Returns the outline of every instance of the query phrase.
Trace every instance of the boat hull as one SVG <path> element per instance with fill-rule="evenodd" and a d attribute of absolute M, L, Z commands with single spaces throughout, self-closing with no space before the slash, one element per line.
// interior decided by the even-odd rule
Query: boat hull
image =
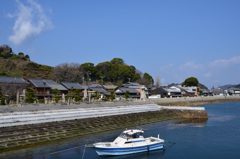
<path fill-rule="evenodd" d="M 94 147 L 96 151 L 98 154 L 98 155 L 102 156 L 111 155 L 124 155 L 137 153 L 149 151 L 160 149 L 162 149 L 164 145 L 162 142 L 160 143 L 159 143 L 148 145 L 141 146 L 135 147 L 114 147 L 116 148 L 110 147 L 98 147 L 96 146 Z"/>

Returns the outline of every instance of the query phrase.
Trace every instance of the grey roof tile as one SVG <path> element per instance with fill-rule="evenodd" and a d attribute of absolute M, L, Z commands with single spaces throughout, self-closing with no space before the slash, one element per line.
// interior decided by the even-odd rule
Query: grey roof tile
<path fill-rule="evenodd" d="M 55 88 L 59 90 L 67 90 L 65 87 L 60 84 L 57 83 L 52 80 L 46 79 L 29 79 L 30 82 L 37 88 L 45 88 L 43 87 L 48 88 L 53 88 L 51 89 Z M 45 86 L 44 87 L 44 82 L 46 82 Z"/>
<path fill-rule="evenodd" d="M 4 76 L 0 76 L 0 83 L 26 83 L 28 82 L 23 79 L 24 78 L 18 77 L 14 77 Z"/>
<path fill-rule="evenodd" d="M 60 83 L 68 89 L 72 89 L 70 88 L 77 89 L 84 89 L 79 83 L 75 82 L 62 82 Z"/>

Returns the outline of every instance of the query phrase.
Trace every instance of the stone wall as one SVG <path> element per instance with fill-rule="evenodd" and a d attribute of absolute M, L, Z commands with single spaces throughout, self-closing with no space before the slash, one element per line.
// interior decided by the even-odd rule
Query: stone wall
<path fill-rule="evenodd" d="M 151 101 L 159 105 L 169 106 L 194 106 L 199 105 L 210 104 L 222 102 L 235 101 L 240 101 L 240 96 L 205 96 L 207 97 L 203 96 L 205 97 L 190 97 L 172 98 L 153 98 L 148 100 Z"/>

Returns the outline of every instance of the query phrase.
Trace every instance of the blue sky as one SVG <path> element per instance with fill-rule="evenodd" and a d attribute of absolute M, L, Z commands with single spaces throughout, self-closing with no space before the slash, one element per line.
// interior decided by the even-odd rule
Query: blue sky
<path fill-rule="evenodd" d="M 187 78 L 192 76 L 198 78 L 199 82 L 209 87 L 215 87 L 227 84 L 240 84 L 240 75 L 239 71 L 240 65 L 240 0 L 234 0 L 125 0 L 35 0 L 2 0 L 0 7 L 0 45 L 7 44 L 11 47 L 15 53 L 22 52 L 29 55 L 32 61 L 42 64 L 53 66 L 63 63 L 81 63 L 91 62 L 95 64 L 102 62 L 109 61 L 116 57 L 121 58 L 129 65 L 133 65 L 141 71 L 149 73 L 155 80 L 158 75 L 163 86 L 172 83 L 181 83 Z"/>

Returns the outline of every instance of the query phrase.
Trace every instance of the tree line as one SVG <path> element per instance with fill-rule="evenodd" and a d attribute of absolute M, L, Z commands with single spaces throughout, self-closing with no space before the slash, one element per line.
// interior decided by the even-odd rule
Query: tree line
<path fill-rule="evenodd" d="M 26 61 L 30 61 L 30 59 L 29 55 L 24 55 L 24 53 L 23 52 L 19 52 L 18 55 L 13 52 L 12 48 L 8 45 L 4 44 L 5 45 L 1 45 L 0 48 L 0 59 L 8 59 L 15 60 Z"/>
<path fill-rule="evenodd" d="M 152 76 L 147 73 L 143 73 L 134 66 L 126 64 L 123 59 L 119 58 L 114 58 L 109 61 L 99 63 L 96 65 L 90 62 L 85 63 L 81 64 L 77 63 L 63 63 L 58 65 L 54 67 L 43 65 L 38 64 L 30 61 L 30 57 L 21 52 L 19 52 L 17 56 L 9 45 L 0 45 L 0 59 L 2 64 L 3 64 L 0 70 L 0 76 L 8 76 L 23 77 L 24 79 L 37 78 L 42 78 L 46 76 L 55 81 L 60 82 L 75 82 L 84 83 L 88 82 L 99 83 L 111 83 L 117 85 L 121 85 L 121 84 L 129 81 L 133 82 L 137 82 L 144 85 L 150 85 L 154 83 Z M 21 68 L 18 67 L 16 63 L 10 60 L 27 61 L 24 63 L 22 63 Z M 44 76 L 40 74 L 46 74 Z M 28 61 L 31 63 L 26 63 Z"/>
<path fill-rule="evenodd" d="M 120 85 L 129 81 L 133 82 L 137 82 L 141 84 L 148 85 L 152 84 L 154 81 L 152 77 L 152 76 L 147 73 L 143 73 L 135 68 L 134 66 L 125 64 L 124 60 L 120 58 L 113 58 L 112 60 L 100 63 L 95 66 L 94 64 L 89 62 L 87 63 L 80 64 L 76 63 L 64 63 L 57 66 L 53 68 L 53 79 L 58 82 L 62 81 L 69 82 L 77 82 L 81 83 L 88 82 L 94 82 L 103 84 L 108 82 L 116 85 Z"/>

